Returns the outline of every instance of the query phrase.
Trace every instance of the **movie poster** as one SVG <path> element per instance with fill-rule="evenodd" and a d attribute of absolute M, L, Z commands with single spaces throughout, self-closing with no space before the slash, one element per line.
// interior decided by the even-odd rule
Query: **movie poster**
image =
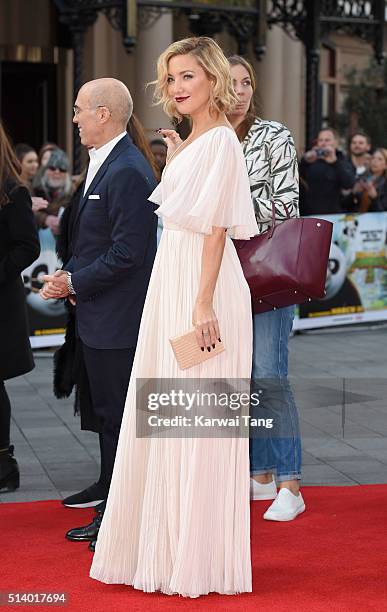
<path fill-rule="evenodd" d="M 300 305 L 294 324 L 294 330 L 299 330 L 338 325 L 387 320 L 387 259 L 386 255 L 387 213 L 368 213 L 364 214 L 324 215 L 319 216 L 333 222 L 333 234 L 328 266 L 325 298 Z M 56 254 L 54 237 L 50 229 L 40 229 L 39 233 L 41 252 L 39 258 L 23 272 L 30 329 L 30 338 L 32 347 L 58 346 L 63 342 L 66 320 L 66 312 L 63 300 L 43 300 L 39 294 L 43 275 L 53 273 L 62 266 Z"/>
<path fill-rule="evenodd" d="M 334 222 L 332 240 L 327 273 L 325 298 L 299 305 L 299 315 L 295 323 L 294 330 L 371 321 L 387 320 L 387 268 L 386 249 L 387 213 L 367 213 L 363 214 L 324 215 L 319 217 Z"/>
<path fill-rule="evenodd" d="M 39 258 L 23 272 L 23 277 L 26 294 L 26 298 L 30 330 L 30 340 L 33 348 L 48 346 L 56 346 L 62 344 L 66 321 L 66 312 L 63 300 L 43 300 L 38 293 L 42 286 L 42 277 L 46 274 L 51 274 L 61 267 L 61 262 L 57 259 L 55 238 L 49 228 L 39 230 L 39 235 L 41 250 Z"/>

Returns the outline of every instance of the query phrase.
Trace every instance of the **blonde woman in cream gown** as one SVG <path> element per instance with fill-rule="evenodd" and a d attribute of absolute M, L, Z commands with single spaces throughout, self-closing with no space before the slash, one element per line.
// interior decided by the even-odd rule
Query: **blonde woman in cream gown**
<path fill-rule="evenodd" d="M 149 199 L 158 204 L 157 214 L 162 217 L 164 227 L 145 302 L 106 510 L 99 533 L 90 576 L 102 582 L 131 585 L 146 592 L 159 591 L 193 597 L 209 593 L 234 594 L 252 591 L 250 547 L 249 486 L 249 438 L 136 438 L 136 378 L 250 378 L 252 358 L 252 323 L 250 294 L 231 237 L 248 239 L 257 233 L 245 161 L 239 142 L 232 128 L 222 125 L 208 130 L 172 156 L 163 174 L 161 182 Z M 212 302 L 226 351 L 186 371 L 179 370 L 168 339 L 180 335 L 192 328 L 192 315 L 200 281 L 203 244 L 205 236 L 212 233 L 212 227 L 225 228 L 228 233 Z"/>

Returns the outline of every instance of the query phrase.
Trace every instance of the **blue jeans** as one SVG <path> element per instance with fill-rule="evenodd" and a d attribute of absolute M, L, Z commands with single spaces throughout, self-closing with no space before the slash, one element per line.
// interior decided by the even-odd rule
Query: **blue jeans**
<path fill-rule="evenodd" d="M 301 445 L 298 415 L 292 391 L 288 379 L 288 344 L 294 317 L 294 307 L 291 306 L 254 315 L 253 320 L 254 342 L 252 378 L 252 390 L 259 393 L 259 406 L 251 408 L 252 423 L 255 416 L 264 420 L 259 423 L 268 423 L 267 419 L 272 419 L 272 429 L 251 426 L 250 431 L 250 467 L 251 475 L 261 474 L 269 472 L 275 473 L 279 482 L 290 480 L 301 479 Z"/>

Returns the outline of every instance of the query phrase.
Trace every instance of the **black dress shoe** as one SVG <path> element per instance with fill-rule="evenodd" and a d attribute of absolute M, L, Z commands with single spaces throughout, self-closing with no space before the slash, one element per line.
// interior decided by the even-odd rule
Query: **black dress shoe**
<path fill-rule="evenodd" d="M 66 538 L 71 541 L 91 541 L 96 540 L 99 530 L 102 521 L 103 515 L 99 513 L 95 517 L 91 523 L 85 526 L 77 528 L 70 529 L 66 534 Z"/>
<path fill-rule="evenodd" d="M 94 507 L 98 505 L 106 499 L 108 490 L 99 483 L 95 483 L 83 491 L 70 496 L 62 500 L 62 504 L 67 507 L 76 508 L 81 508 Z"/>
<path fill-rule="evenodd" d="M 5 450 L 0 452 L 0 490 L 5 489 L 9 491 L 14 491 L 19 488 L 20 482 L 20 475 L 18 465 L 16 460 L 13 455 L 14 450 L 14 446 L 9 446 L 9 448 Z"/>
<path fill-rule="evenodd" d="M 98 540 L 94 540 L 90 542 L 88 548 L 90 551 L 94 553 L 95 551 L 96 541 Z"/>

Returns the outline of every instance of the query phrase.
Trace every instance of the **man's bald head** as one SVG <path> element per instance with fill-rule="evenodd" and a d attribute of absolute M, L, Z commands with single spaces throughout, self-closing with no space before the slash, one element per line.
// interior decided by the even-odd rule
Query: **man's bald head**
<path fill-rule="evenodd" d="M 74 104 L 74 112 L 73 123 L 77 125 L 82 144 L 90 148 L 99 148 L 126 130 L 133 108 L 132 98 L 127 88 L 121 81 L 111 78 L 103 78 L 87 82 L 80 89 Z"/>
<path fill-rule="evenodd" d="M 119 124 L 125 130 L 133 111 L 133 103 L 132 98 L 128 89 L 124 83 L 114 78 L 100 78 L 88 82 L 83 85 L 79 93 L 86 94 L 90 102 L 90 106 L 95 108 L 104 106 L 108 108 L 111 114 L 111 118 L 113 122 Z"/>

